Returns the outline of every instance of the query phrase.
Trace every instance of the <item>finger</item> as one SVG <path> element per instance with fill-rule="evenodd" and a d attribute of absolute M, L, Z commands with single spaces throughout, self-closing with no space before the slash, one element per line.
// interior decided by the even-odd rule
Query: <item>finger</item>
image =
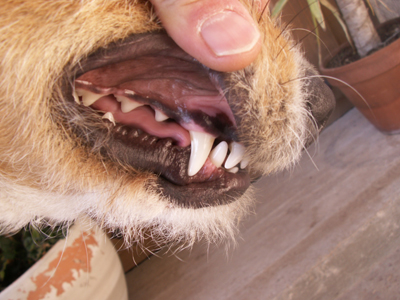
<path fill-rule="evenodd" d="M 201 0 L 196 1 L 190 0 L 152 0 L 153 5 L 155 6 L 156 12 L 167 32 L 179 46 L 202 63 L 211 68 L 220 71 L 233 71 L 243 68 L 251 63 L 257 56 L 261 48 L 261 39 L 259 31 L 255 22 L 248 12 L 240 2 L 236 0 Z"/>

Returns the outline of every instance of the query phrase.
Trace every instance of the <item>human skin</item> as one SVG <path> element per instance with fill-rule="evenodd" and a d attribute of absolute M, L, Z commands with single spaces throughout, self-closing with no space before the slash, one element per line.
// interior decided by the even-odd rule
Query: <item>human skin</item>
<path fill-rule="evenodd" d="M 225 72 L 235 71 L 245 67 L 255 60 L 261 49 L 261 37 L 256 25 L 249 13 L 239 1 L 235 0 L 196 0 L 151 0 L 154 6 L 157 14 L 167 32 L 181 48 L 204 64 L 212 69 Z M 266 1 L 255 1 L 256 7 L 259 11 L 263 9 Z"/>

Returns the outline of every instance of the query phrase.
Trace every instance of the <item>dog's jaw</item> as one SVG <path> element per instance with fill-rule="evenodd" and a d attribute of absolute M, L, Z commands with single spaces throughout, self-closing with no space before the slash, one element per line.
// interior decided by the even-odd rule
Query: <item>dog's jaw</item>
<path fill-rule="evenodd" d="M 125 236 L 140 239 L 146 228 L 150 228 L 154 236 L 166 242 L 187 240 L 191 243 L 203 237 L 212 242 L 224 236 L 232 236 L 237 221 L 241 219 L 251 205 L 250 190 L 232 202 L 210 207 L 186 208 L 159 192 L 158 176 L 152 172 L 139 172 L 129 164 L 113 161 L 102 150 L 103 142 L 112 137 L 113 125 L 76 104 L 72 96 L 74 75 L 78 76 L 76 67 L 98 49 L 106 49 L 111 43 L 125 39 L 129 36 L 156 31 L 161 29 L 148 5 L 140 2 L 94 0 L 89 2 L 75 1 L 47 1 L 38 11 L 36 1 L 16 2 L 10 0 L 0 4 L 1 19 L 7 28 L 7 34 L 0 49 L 1 67 L 0 103 L 2 129 L 0 159 L 0 222 L 4 232 L 19 228 L 28 223 L 46 219 L 55 222 L 71 222 L 85 213 L 105 227 L 121 229 Z M 262 52 L 252 65 L 243 70 L 223 75 L 224 91 L 235 119 L 237 140 L 245 147 L 249 162 L 246 168 L 250 174 L 269 174 L 292 165 L 298 159 L 308 137 L 310 112 L 307 108 L 307 100 L 312 91 L 305 89 L 306 66 L 300 52 L 287 35 L 277 28 L 267 15 L 259 23 L 264 40 Z M 91 133 L 95 130 L 107 130 L 103 138 L 90 145 L 76 138 L 75 124 Z M 69 100 L 65 98 L 65 86 L 69 87 Z M 93 125 L 86 127 L 88 121 Z M 67 112 L 71 118 L 65 118 Z"/>
<path fill-rule="evenodd" d="M 249 185 L 250 179 L 246 166 L 245 147 L 238 142 L 236 131 L 236 120 L 229 106 L 229 101 L 223 93 L 223 75 L 206 68 L 184 52 L 163 32 L 136 35 L 97 51 L 78 65 L 73 86 L 66 89 L 64 98 L 81 106 L 76 108 L 84 114 L 92 114 L 93 118 L 106 119 L 104 127 L 99 130 L 94 126 L 90 130 L 90 121 L 83 125 L 70 123 L 75 117 L 75 112 L 65 116 L 64 124 L 71 126 L 73 131 L 86 147 L 93 148 L 93 144 L 102 144 L 99 151 L 113 162 L 133 169 L 157 174 L 159 190 L 165 197 L 181 206 L 197 208 L 201 207 L 226 204 L 233 201 L 245 192 Z"/>

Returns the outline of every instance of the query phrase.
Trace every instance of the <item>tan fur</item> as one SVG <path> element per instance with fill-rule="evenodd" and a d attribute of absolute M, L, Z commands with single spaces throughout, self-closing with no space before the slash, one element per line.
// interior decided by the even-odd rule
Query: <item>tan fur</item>
<path fill-rule="evenodd" d="M 234 234 L 236 223 L 243 217 L 251 203 L 251 192 L 247 192 L 241 199 L 228 205 L 198 209 L 185 209 L 172 204 L 158 195 L 155 185 L 155 175 L 135 172 L 103 159 L 99 154 L 82 146 L 71 136 L 69 128 L 60 126 L 59 117 L 55 112 L 63 102 L 60 90 L 62 76 L 95 50 L 134 33 L 149 32 L 160 28 L 150 6 L 142 1 L 104 0 L 79 1 L 3 0 L 0 4 L 0 130 L 0 223 L 3 233 L 16 230 L 30 222 L 70 222 L 87 214 L 106 228 L 120 228 L 127 238 L 141 239 L 143 231 L 150 228 L 154 238 L 164 241 L 186 241 L 191 242 L 204 238 L 212 242 Z M 255 62 L 244 70 L 229 74 L 229 84 L 227 92 L 246 95 L 244 100 L 232 104 L 243 120 L 239 128 L 240 139 L 244 143 L 251 158 L 250 168 L 266 174 L 280 170 L 291 165 L 298 159 L 306 138 L 307 115 L 301 80 L 294 80 L 305 76 L 305 62 L 289 37 L 265 14 L 259 24 L 264 40 L 262 52 Z M 254 19 L 259 18 L 258 12 L 254 11 Z"/>

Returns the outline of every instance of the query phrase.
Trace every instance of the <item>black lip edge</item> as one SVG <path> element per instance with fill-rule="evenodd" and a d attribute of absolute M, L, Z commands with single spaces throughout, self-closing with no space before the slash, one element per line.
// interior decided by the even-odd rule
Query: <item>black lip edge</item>
<path fill-rule="evenodd" d="M 227 173 L 222 180 L 200 183 L 194 183 L 184 186 L 178 186 L 171 183 L 162 177 L 158 177 L 157 182 L 163 196 L 165 196 L 178 205 L 184 208 L 200 209 L 202 208 L 227 205 L 235 201 L 246 192 L 251 183 L 250 174 L 246 172 L 241 172 L 234 174 L 226 172 Z"/>
<path fill-rule="evenodd" d="M 237 173 L 230 173 L 225 170 L 223 176 L 219 177 L 212 181 L 196 182 L 192 182 L 182 185 L 173 183 L 163 176 L 163 173 L 159 174 L 150 170 L 145 168 L 144 170 L 151 172 L 157 176 L 157 185 L 161 194 L 167 198 L 171 202 L 183 208 L 189 208 L 196 209 L 229 204 L 245 193 L 245 192 L 257 176 L 255 174 L 251 174 L 246 170 L 241 170 Z M 119 149 L 121 148 L 115 142 L 125 145 L 132 151 L 138 152 L 138 150 L 126 144 L 123 139 L 115 138 L 114 139 L 111 147 L 115 146 Z M 109 156 L 110 153 L 105 152 L 104 155 Z M 148 136 L 153 137 L 152 136 L 146 133 Z"/>

